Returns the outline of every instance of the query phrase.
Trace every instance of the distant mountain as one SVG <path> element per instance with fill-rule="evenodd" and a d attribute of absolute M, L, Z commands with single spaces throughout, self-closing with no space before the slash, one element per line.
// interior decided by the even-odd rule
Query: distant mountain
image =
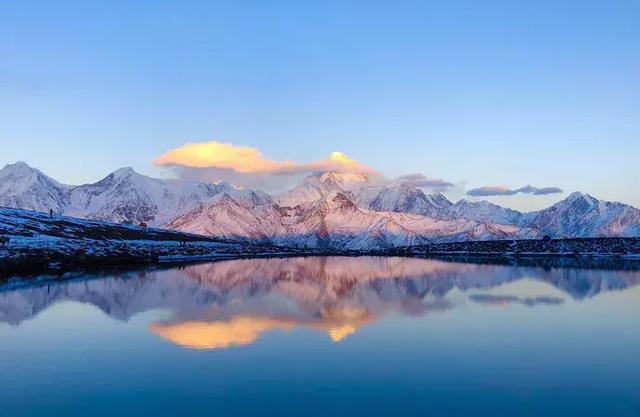
<path fill-rule="evenodd" d="M 278 204 L 285 207 L 293 207 L 317 201 L 327 197 L 329 195 L 336 192 L 347 193 L 368 184 L 370 180 L 368 176 L 364 174 L 343 173 L 333 172 L 324 172 L 308 176 L 292 189 L 276 197 Z"/>
<path fill-rule="evenodd" d="M 457 202 L 447 207 L 445 212 L 452 218 L 465 218 L 483 222 L 488 222 L 506 225 L 519 225 L 523 217 L 523 213 L 507 208 L 502 207 L 487 201 L 472 202 L 465 199 L 462 199 Z M 523 226 L 529 226 L 527 223 Z"/>
<path fill-rule="evenodd" d="M 276 244 L 318 248 L 330 248 L 337 247 L 353 249 L 369 249 L 392 246 L 396 244 L 409 244 L 427 241 L 409 230 L 404 229 L 383 214 L 360 209 L 344 194 L 335 192 L 305 206 L 282 207 L 271 201 L 262 200 L 262 204 L 243 197 L 222 193 L 200 207 L 173 220 L 168 226 L 179 230 L 210 235 L 268 241 Z"/>
<path fill-rule="evenodd" d="M 335 192 L 330 194 L 303 210 L 298 210 L 288 214 L 285 218 L 285 223 L 289 229 L 286 239 L 280 243 L 286 244 L 290 237 L 300 239 L 301 246 L 320 247 L 343 247 L 353 249 L 370 249 L 383 248 L 401 245 L 410 245 L 426 241 L 426 238 L 420 235 L 410 228 L 387 213 L 372 211 L 358 207 L 345 193 Z"/>
<path fill-rule="evenodd" d="M 193 209 L 223 191 L 231 189 L 227 184 L 218 185 L 176 180 L 162 180 L 149 177 L 139 174 L 131 168 L 123 168 L 116 171 L 94 184 L 88 184 L 72 188 L 69 193 L 69 206 L 64 210 L 67 214 L 81 217 L 118 222 L 145 222 L 156 225 L 164 225 L 177 216 Z"/>
<path fill-rule="evenodd" d="M 118 169 L 98 182 L 79 186 L 63 185 L 48 177 L 38 170 L 22 162 L 5 166 L 0 171 L 0 206 L 19 208 L 47 212 L 51 209 L 56 213 L 78 217 L 116 222 L 147 223 L 155 225 L 163 225 L 177 216 L 189 211 L 223 191 L 233 192 L 234 188 L 224 182 L 218 185 L 176 180 L 161 180 L 142 175 L 129 168 Z"/>
<path fill-rule="evenodd" d="M 263 194 L 248 190 L 233 192 L 224 192 L 220 193 L 205 203 L 186 213 L 177 217 L 167 224 L 169 228 L 198 234 L 249 239 L 256 241 L 267 241 L 270 237 L 285 234 L 278 208 L 269 197 Z"/>
<path fill-rule="evenodd" d="M 565 199 L 543 210 L 525 214 L 520 223 L 529 227 L 534 228 L 551 237 L 599 237 L 622 236 L 629 237 L 640 236 L 640 210 L 622 203 L 602 201 L 584 193 L 574 192 Z"/>
<path fill-rule="evenodd" d="M 340 248 L 364 250 L 423 244 L 433 241 L 441 242 L 456 240 L 519 238 L 536 236 L 535 231 L 514 226 L 490 224 L 466 219 L 443 220 L 413 214 L 370 210 L 359 206 L 344 192 L 334 192 L 317 200 L 292 207 L 283 207 L 271 202 L 262 205 L 248 202 L 223 193 L 202 206 L 175 219 L 168 226 L 182 231 L 234 238 L 246 238 L 254 240 L 262 240 L 281 245 L 317 248 Z"/>
<path fill-rule="evenodd" d="M 129 168 L 119 169 L 96 183 L 77 186 L 63 185 L 24 163 L 16 163 L 0 169 L 0 205 L 46 212 L 50 210 L 77 217 L 117 222 L 145 223 L 195 233 L 303 247 L 369 249 L 449 241 L 552 237 L 640 236 L 640 210 L 620 203 L 600 201 L 586 194 L 576 193 L 546 209 L 526 214 L 485 201 L 474 202 L 463 199 L 453 203 L 440 193 L 427 194 L 420 188 L 397 181 L 385 181 L 362 174 L 327 172 L 310 175 L 289 191 L 273 197 L 261 191 L 237 189 L 226 183 L 215 184 L 175 180 L 161 180 L 142 175 Z"/>
<path fill-rule="evenodd" d="M 282 206 L 294 207 L 319 201 L 333 193 L 341 193 L 351 199 L 360 207 L 376 211 L 385 211 L 425 215 L 435 218 L 450 218 L 446 213 L 447 208 L 453 204 L 441 193 L 426 194 L 419 188 L 396 182 L 383 182 L 370 179 L 367 175 L 361 174 L 330 172 L 325 172 L 308 176 L 293 188 L 277 197 L 277 202 Z"/>
<path fill-rule="evenodd" d="M 11 207 L 46 212 L 52 210 L 57 213 L 62 212 L 68 204 L 68 192 L 71 187 L 63 185 L 57 182 L 36 169 L 29 166 L 23 162 L 16 163 L 7 165 L 0 170 L 0 206 Z"/>
<path fill-rule="evenodd" d="M 453 218 L 447 215 L 447 211 L 452 204 L 445 196 L 440 193 L 425 194 L 420 188 L 403 184 L 392 183 L 385 185 L 373 185 L 360 188 L 355 194 L 355 199 L 359 204 L 372 210 L 383 211 L 418 214 L 440 219 L 448 219 Z"/>

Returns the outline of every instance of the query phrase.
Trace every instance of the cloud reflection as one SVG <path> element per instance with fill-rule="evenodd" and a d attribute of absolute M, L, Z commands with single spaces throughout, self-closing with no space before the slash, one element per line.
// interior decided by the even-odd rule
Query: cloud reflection
<path fill-rule="evenodd" d="M 357 336 L 363 327 L 370 326 L 392 314 L 419 317 L 455 309 L 465 299 L 460 295 L 471 291 L 470 299 L 480 305 L 509 305 L 517 303 L 529 306 L 560 305 L 566 302 L 565 298 L 545 296 L 550 286 L 562 291 L 572 300 L 582 300 L 605 291 L 622 290 L 640 283 L 640 271 L 608 271 L 577 269 L 551 269 L 459 263 L 412 258 L 366 257 L 302 257 L 294 258 L 234 260 L 195 265 L 169 270 L 123 273 L 112 276 L 83 276 L 79 279 L 43 281 L 12 281 L 0 286 L 0 322 L 18 325 L 33 318 L 55 304 L 72 301 L 95 306 L 111 318 L 126 321 L 137 314 L 154 310 L 166 311 L 168 316 L 150 324 L 149 329 L 162 339 L 186 348 L 199 349 L 224 349 L 256 343 L 269 332 L 311 331 L 324 333 L 331 341 L 346 343 Z M 510 289 L 506 295 L 485 292 L 519 280 L 527 278 L 526 289 Z"/>
<path fill-rule="evenodd" d="M 493 305 L 497 305 L 520 304 L 532 307 L 538 305 L 559 305 L 565 303 L 563 298 L 548 296 L 520 297 L 513 295 L 474 294 L 473 294 L 468 297 L 473 301 L 484 304 Z"/>

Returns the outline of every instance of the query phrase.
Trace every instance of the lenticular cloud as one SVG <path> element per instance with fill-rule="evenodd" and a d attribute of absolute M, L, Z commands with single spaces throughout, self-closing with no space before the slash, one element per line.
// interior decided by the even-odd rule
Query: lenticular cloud
<path fill-rule="evenodd" d="M 478 197 L 489 196 L 505 196 L 514 195 L 520 193 L 536 195 L 545 195 L 558 193 L 562 193 L 562 189 L 555 187 L 545 187 L 539 188 L 528 185 L 517 189 L 512 189 L 502 186 L 486 186 L 472 189 L 467 192 L 467 195 Z"/>

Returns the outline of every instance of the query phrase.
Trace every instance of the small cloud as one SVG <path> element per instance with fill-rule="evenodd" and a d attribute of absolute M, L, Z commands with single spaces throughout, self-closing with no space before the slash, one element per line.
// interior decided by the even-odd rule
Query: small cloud
<path fill-rule="evenodd" d="M 562 193 L 562 189 L 561 189 L 557 187 L 545 187 L 539 188 L 528 185 L 526 186 L 521 188 L 517 190 L 519 192 L 531 194 L 536 195 L 545 195 L 558 193 Z"/>
<path fill-rule="evenodd" d="M 467 195 L 478 197 L 487 196 L 505 196 L 514 195 L 520 193 L 536 195 L 546 195 L 564 192 L 559 188 L 555 187 L 547 187 L 539 188 L 528 185 L 517 189 L 511 189 L 504 186 L 486 186 L 472 189 L 467 191 Z"/>
<path fill-rule="evenodd" d="M 442 179 L 429 178 L 424 175 L 420 173 L 415 173 L 398 177 L 396 181 L 404 185 L 407 185 L 415 187 L 434 188 L 442 189 L 452 187 L 453 184 Z"/>
<path fill-rule="evenodd" d="M 478 197 L 483 196 L 497 196 L 514 195 L 519 191 L 509 189 L 509 188 L 501 186 L 485 186 L 470 190 L 466 193 L 469 195 Z"/>

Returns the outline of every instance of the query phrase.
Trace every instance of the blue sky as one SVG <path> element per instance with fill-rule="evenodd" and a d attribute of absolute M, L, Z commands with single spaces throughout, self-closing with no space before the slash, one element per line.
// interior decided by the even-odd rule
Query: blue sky
<path fill-rule="evenodd" d="M 527 185 L 575 190 L 640 206 L 640 60 L 640 1 L 554 1 L 286 2 L 168 2 L 18 1 L 0 6 L 0 165 L 22 159 L 61 181 L 71 183 L 91 182 L 124 165 L 152 175 L 170 174 L 151 162 L 159 155 L 190 142 L 214 141 L 254 147 L 271 160 L 317 161 L 338 150 L 391 177 L 418 172 L 458 184 L 461 189 L 501 185 L 515 189 Z M 518 208 L 536 208 L 564 196 L 517 195 L 490 199 Z"/>

